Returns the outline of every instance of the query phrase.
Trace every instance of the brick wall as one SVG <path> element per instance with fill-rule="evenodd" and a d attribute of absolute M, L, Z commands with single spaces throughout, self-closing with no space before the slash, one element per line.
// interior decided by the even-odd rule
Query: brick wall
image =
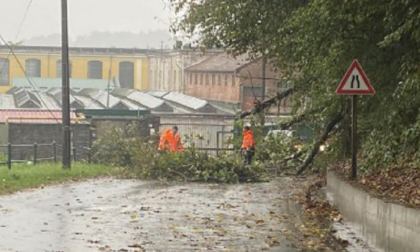
<path fill-rule="evenodd" d="M 50 158 L 54 156 L 54 150 L 53 146 L 42 146 L 42 144 L 50 144 L 55 141 L 57 145 L 57 154 L 60 158 L 62 154 L 62 147 L 63 137 L 61 125 L 53 124 L 16 124 L 10 123 L 8 126 L 8 141 L 14 145 L 31 145 L 27 147 L 12 147 L 12 160 L 32 160 L 34 153 L 34 143 L 38 143 L 37 152 L 37 158 Z M 87 159 L 88 149 L 92 144 L 96 137 L 106 135 L 107 130 L 114 128 L 123 128 L 132 123 L 136 124 L 141 135 L 145 137 L 150 136 L 151 128 L 157 133 L 159 129 L 160 118 L 155 116 L 147 116 L 142 118 L 98 118 L 92 119 L 91 124 L 73 124 L 71 129 L 72 135 L 72 147 L 76 148 L 76 155 L 78 160 Z"/>
<path fill-rule="evenodd" d="M 16 160 L 29 160 L 33 158 L 34 149 L 33 144 L 36 143 L 41 145 L 44 144 L 50 144 L 55 141 L 57 144 L 57 155 L 61 156 L 62 148 L 59 146 L 63 143 L 62 129 L 61 125 L 53 124 L 15 124 L 11 123 L 9 126 L 9 142 L 13 145 L 19 145 L 28 144 L 33 146 L 27 147 L 12 147 L 12 157 Z M 85 158 L 87 151 L 81 147 L 90 147 L 90 125 L 86 124 L 79 124 L 75 125 L 72 125 L 72 144 L 77 150 L 78 154 L 81 158 Z M 54 150 L 52 146 L 38 146 L 37 156 L 40 158 L 46 158 L 53 157 L 54 153 Z"/>
<path fill-rule="evenodd" d="M 187 94 L 193 96 L 204 99 L 225 101 L 236 102 L 240 102 L 240 85 L 239 80 L 235 78 L 233 73 L 226 73 L 222 72 L 218 73 L 209 73 L 191 72 L 186 73 Z"/>

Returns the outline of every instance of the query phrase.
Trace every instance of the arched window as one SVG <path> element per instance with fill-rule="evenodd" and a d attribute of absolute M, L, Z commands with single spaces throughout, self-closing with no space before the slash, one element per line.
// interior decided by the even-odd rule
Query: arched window
<path fill-rule="evenodd" d="M 30 77 L 41 77 L 41 61 L 37 59 L 30 59 L 26 60 L 26 72 L 29 78 Z"/>
<path fill-rule="evenodd" d="M 134 86 L 134 63 L 130 62 L 121 62 L 119 65 L 119 80 L 121 87 L 126 88 L 133 88 Z"/>
<path fill-rule="evenodd" d="M 58 60 L 56 64 L 56 78 L 62 78 L 62 60 Z M 70 79 L 72 76 L 72 64 L 70 61 L 69 74 Z"/>
<path fill-rule="evenodd" d="M 0 86 L 9 86 L 9 74 L 10 68 L 9 64 L 10 64 L 8 59 L 2 58 L 0 58 Z"/>
<path fill-rule="evenodd" d="M 103 63 L 100 61 L 89 61 L 88 64 L 88 79 L 103 79 Z"/>

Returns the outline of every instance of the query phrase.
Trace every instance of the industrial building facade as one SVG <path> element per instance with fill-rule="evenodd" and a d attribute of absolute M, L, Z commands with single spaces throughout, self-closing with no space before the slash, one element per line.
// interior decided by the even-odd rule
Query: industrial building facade
<path fill-rule="evenodd" d="M 109 80 L 119 83 L 119 87 L 139 89 L 147 90 L 148 68 L 147 56 L 148 50 L 136 49 L 102 48 L 70 48 L 70 77 L 76 79 Z M 61 48 L 57 47 L 49 47 L 17 46 L 13 47 L 14 56 L 7 46 L 0 46 L 0 93 L 5 93 L 12 87 L 14 79 L 27 77 L 32 78 L 53 78 L 60 79 L 62 74 L 61 59 Z"/>

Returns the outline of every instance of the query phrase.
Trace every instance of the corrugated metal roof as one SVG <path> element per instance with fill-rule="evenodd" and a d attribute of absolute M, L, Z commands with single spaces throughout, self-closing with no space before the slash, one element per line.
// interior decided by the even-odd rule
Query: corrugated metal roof
<path fill-rule="evenodd" d="M 127 100 L 121 100 L 122 103 L 130 109 L 128 110 L 138 110 L 143 111 L 150 110 L 137 104 L 131 101 Z"/>
<path fill-rule="evenodd" d="M 74 98 L 79 101 L 83 103 L 85 108 L 88 109 L 103 109 L 104 107 L 93 99 L 89 97 L 77 95 L 75 95 Z"/>
<path fill-rule="evenodd" d="M 70 85 L 72 90 L 76 91 L 80 90 L 84 88 L 92 88 L 104 90 L 107 90 L 108 86 L 108 80 L 98 79 L 76 79 L 72 78 L 70 81 Z M 36 91 L 46 91 L 52 88 L 62 88 L 62 78 L 29 78 L 37 89 Z M 34 88 L 33 87 L 27 78 L 13 78 L 12 81 L 14 87 L 20 87 L 25 88 L 30 90 Z M 115 86 L 115 84 L 111 82 L 111 88 Z"/>
<path fill-rule="evenodd" d="M 38 96 L 41 101 L 42 99 L 42 104 L 41 102 L 42 108 L 53 110 L 59 110 L 61 109 L 61 105 L 58 103 L 57 103 L 56 99 L 50 96 L 45 93 L 38 93 Z"/>
<path fill-rule="evenodd" d="M 146 109 L 132 102 L 126 100 L 122 100 L 110 94 L 108 96 L 108 93 L 102 90 L 96 89 L 82 89 L 78 94 L 92 98 L 104 107 L 108 107 L 108 98 L 109 100 L 109 108 L 120 109 L 142 110 L 146 110 Z"/>
<path fill-rule="evenodd" d="M 208 101 L 204 100 L 190 96 L 189 96 L 179 93 L 174 92 L 170 92 L 170 93 L 164 96 L 163 99 L 173 102 L 175 102 L 183 106 L 196 110 L 198 110 L 208 105 Z"/>
<path fill-rule="evenodd" d="M 155 109 L 161 106 L 166 102 L 153 96 L 146 93 L 141 92 L 137 91 L 135 91 L 133 92 L 127 96 L 128 98 L 141 104 L 148 108 L 153 109 Z"/>
<path fill-rule="evenodd" d="M 60 88 L 50 88 L 47 93 L 50 97 L 54 98 L 55 102 L 61 107 L 58 108 L 61 108 L 62 104 L 62 89 Z M 79 108 L 77 109 L 83 108 L 85 107 L 84 103 L 78 100 L 74 97 L 75 92 L 71 90 L 70 89 L 70 94 L 69 98 L 70 100 L 70 104 L 71 108 Z"/>
<path fill-rule="evenodd" d="M 208 100 L 209 104 L 214 107 L 218 110 L 225 113 L 229 114 L 234 115 L 240 110 L 240 103 L 231 103 L 223 101 Z"/>
<path fill-rule="evenodd" d="M 126 97 L 130 94 L 134 92 L 136 90 L 124 88 L 114 88 L 116 89 L 112 90 L 111 94 L 117 96 L 122 97 Z"/>
<path fill-rule="evenodd" d="M 61 105 L 62 103 L 62 89 L 60 88 L 52 88 L 47 91 L 47 94 L 51 96 Z M 74 98 L 72 94 L 70 94 L 70 102 L 71 104 L 74 100 Z"/>
<path fill-rule="evenodd" d="M 3 109 L 12 109 L 16 108 L 14 99 L 13 95 L 1 95 L 0 98 L 0 107 Z"/>
<path fill-rule="evenodd" d="M 61 123 L 62 114 L 62 110 L 49 110 L 27 109 L 0 109 L 0 123 L 6 123 L 7 120 L 10 123 L 22 123 L 29 124 L 33 123 L 44 124 L 57 124 Z M 76 118 L 76 114 L 73 112 L 71 112 L 71 118 Z"/>
<path fill-rule="evenodd" d="M 149 92 L 147 93 L 153 96 L 158 98 L 162 98 L 170 92 L 164 91 L 151 91 L 153 92 Z"/>
<path fill-rule="evenodd" d="M 6 94 L 10 94 L 12 95 L 16 93 L 21 91 L 23 89 L 19 87 L 13 87 L 7 91 Z"/>
<path fill-rule="evenodd" d="M 18 108 L 40 108 L 43 106 L 42 105 L 38 97 L 34 94 L 30 92 L 23 89 L 19 89 L 13 94 L 14 96 L 15 103 Z"/>
<path fill-rule="evenodd" d="M 186 71 L 199 72 L 233 72 L 239 68 L 253 61 L 249 57 L 247 54 L 239 55 L 241 56 L 234 57 L 225 53 L 223 53 L 211 57 L 203 61 L 196 64 L 190 66 L 185 69 Z"/>
<path fill-rule="evenodd" d="M 190 109 L 180 105 L 181 104 L 170 102 L 168 102 L 168 103 L 173 110 L 174 113 L 177 114 L 191 114 L 196 113 L 196 111 L 192 109 Z"/>

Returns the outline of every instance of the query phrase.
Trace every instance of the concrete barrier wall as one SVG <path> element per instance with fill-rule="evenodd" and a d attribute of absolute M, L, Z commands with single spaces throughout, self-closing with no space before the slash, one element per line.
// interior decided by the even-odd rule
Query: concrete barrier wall
<path fill-rule="evenodd" d="M 384 252 L 420 252 L 420 210 L 406 207 L 401 205 L 384 201 L 365 192 L 342 180 L 333 172 L 328 172 L 327 179 L 327 194 L 328 198 L 340 211 L 342 215 L 355 229 L 365 240 L 369 245 L 375 247 Z"/>

